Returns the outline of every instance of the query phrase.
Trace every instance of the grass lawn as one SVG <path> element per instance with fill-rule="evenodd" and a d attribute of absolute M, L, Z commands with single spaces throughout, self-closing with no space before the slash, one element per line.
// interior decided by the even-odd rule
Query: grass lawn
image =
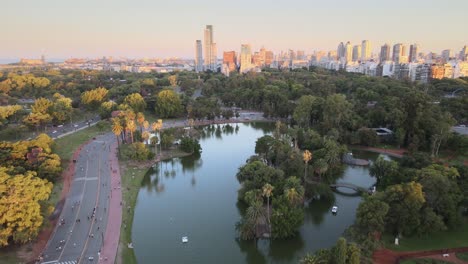
<path fill-rule="evenodd" d="M 13 248 L 7 247 L 9 248 L 4 248 L 0 249 L 0 264 L 13 264 L 24 263 L 26 262 L 21 262 L 17 255 L 18 248 Z"/>
<path fill-rule="evenodd" d="M 462 223 L 458 229 L 442 232 L 438 232 L 430 235 L 426 237 L 414 237 L 404 238 L 400 239 L 400 245 L 395 247 L 394 243 L 394 238 L 386 234 L 383 238 L 386 247 L 392 250 L 399 251 L 411 251 L 428 250 L 432 250 L 448 248 L 467 247 L 468 245 L 468 219 L 465 218 L 463 224 Z"/>
<path fill-rule="evenodd" d="M 461 253 L 456 253 L 456 257 L 461 260 L 468 261 L 468 252 L 465 252 Z"/>
<path fill-rule="evenodd" d="M 130 264 L 137 263 L 135 255 L 133 249 L 128 248 L 128 243 L 132 242 L 131 232 L 132 228 L 134 208 L 142 180 L 144 176 L 148 170 L 148 168 L 142 168 L 132 167 L 125 161 L 121 162 L 121 173 L 122 193 L 124 206 L 121 208 L 126 208 L 127 206 L 131 206 L 130 210 L 123 209 L 122 214 L 122 222 L 119 247 L 118 251 L 121 257 L 121 263 Z"/>

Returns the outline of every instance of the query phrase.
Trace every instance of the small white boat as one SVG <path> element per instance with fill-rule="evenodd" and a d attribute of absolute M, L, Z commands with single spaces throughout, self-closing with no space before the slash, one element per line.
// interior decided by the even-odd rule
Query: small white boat
<path fill-rule="evenodd" d="M 188 242 L 188 238 L 189 237 L 185 236 L 183 237 L 182 238 L 182 243 L 187 243 Z"/>
<path fill-rule="evenodd" d="M 338 210 L 338 207 L 337 206 L 333 206 L 331 211 L 332 211 L 333 214 L 336 214 Z"/>

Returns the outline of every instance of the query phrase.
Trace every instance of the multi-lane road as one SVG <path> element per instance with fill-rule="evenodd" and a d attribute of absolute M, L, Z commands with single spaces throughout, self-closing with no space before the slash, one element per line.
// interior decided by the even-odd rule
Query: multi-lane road
<path fill-rule="evenodd" d="M 111 181 L 112 174 L 110 161 L 111 149 L 115 141 L 114 135 L 110 133 L 105 135 L 97 137 L 81 149 L 78 159 L 76 160 L 75 171 L 71 185 L 71 188 L 61 213 L 58 224 L 43 253 L 43 258 L 42 263 L 52 264 L 55 263 L 71 264 L 78 263 L 98 263 L 101 256 L 101 251 L 108 219 L 109 203 L 112 194 Z"/>

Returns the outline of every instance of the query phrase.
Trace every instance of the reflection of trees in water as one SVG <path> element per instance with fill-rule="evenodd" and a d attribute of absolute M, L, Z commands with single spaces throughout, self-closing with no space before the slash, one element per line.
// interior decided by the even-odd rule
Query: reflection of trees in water
<path fill-rule="evenodd" d="M 276 261 L 274 262 L 286 262 L 291 263 L 296 261 L 296 253 L 304 248 L 305 243 L 300 233 L 298 235 L 294 237 L 289 239 L 271 240 L 269 244 L 269 248 L 268 255 Z"/>
<path fill-rule="evenodd" d="M 156 166 L 151 167 L 148 171 L 143 178 L 142 183 L 142 187 L 144 187 L 147 191 L 147 192 L 151 193 L 155 190 L 158 194 L 159 193 L 163 192 L 165 190 L 165 186 L 162 179 L 161 174 L 160 162 L 154 165 Z"/>
<path fill-rule="evenodd" d="M 194 186 L 196 185 L 195 171 L 202 167 L 203 163 L 200 153 L 195 153 L 187 157 L 184 157 L 180 159 L 180 163 L 182 166 L 182 171 L 185 173 L 187 171 L 192 173 L 191 181 L 191 185 Z"/>
<path fill-rule="evenodd" d="M 330 213 L 330 211 L 335 202 L 335 199 L 333 195 L 333 198 L 324 198 L 316 200 L 312 200 L 310 201 L 308 206 L 305 207 L 305 222 L 312 221 L 313 225 L 320 226 L 323 221 L 326 214 Z"/>
<path fill-rule="evenodd" d="M 244 124 L 253 128 L 256 130 L 260 130 L 264 132 L 262 133 L 268 134 L 272 132 L 275 128 L 275 127 L 274 123 L 270 122 L 252 122 L 248 123 L 244 123 Z"/>
<path fill-rule="evenodd" d="M 260 264 L 267 263 L 267 261 L 264 255 L 258 248 L 256 245 L 256 240 L 250 241 L 245 241 L 238 238 L 235 240 L 239 247 L 240 251 L 246 254 L 246 262 L 250 264 Z"/>

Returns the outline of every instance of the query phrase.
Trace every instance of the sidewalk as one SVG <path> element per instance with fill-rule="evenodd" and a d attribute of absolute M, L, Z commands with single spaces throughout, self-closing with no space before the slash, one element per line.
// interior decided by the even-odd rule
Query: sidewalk
<path fill-rule="evenodd" d="M 101 259 L 98 263 L 107 263 L 114 264 L 118 248 L 120 237 L 120 231 L 122 219 L 122 193 L 120 187 L 121 178 L 119 169 L 119 165 L 117 157 L 117 142 L 112 145 L 111 151 L 109 155 L 110 166 L 111 172 L 111 195 L 109 205 L 108 218 L 107 226 L 105 234 L 102 248 L 101 253 Z"/>

